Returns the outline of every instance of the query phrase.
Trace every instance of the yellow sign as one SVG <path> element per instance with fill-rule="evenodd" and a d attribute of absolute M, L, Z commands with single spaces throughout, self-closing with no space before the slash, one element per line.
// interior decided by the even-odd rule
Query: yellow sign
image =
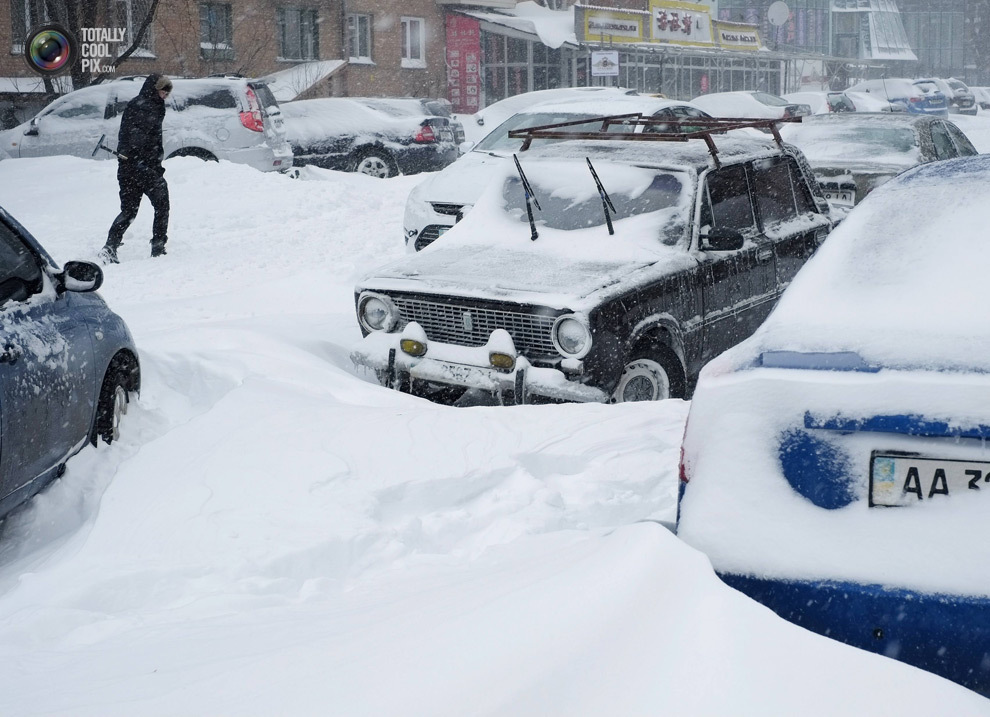
<path fill-rule="evenodd" d="M 762 45 L 757 26 L 748 24 L 728 22 L 719 20 L 714 23 L 717 42 L 720 47 L 730 50 L 759 50 Z"/>
<path fill-rule="evenodd" d="M 679 45 L 712 47 L 714 43 L 710 10 L 707 5 L 669 0 L 650 0 L 651 36 L 654 41 Z"/>
<path fill-rule="evenodd" d="M 583 11 L 583 19 L 576 17 L 579 33 L 582 41 L 600 41 L 619 43 L 639 43 L 647 41 L 648 33 L 643 30 L 648 18 L 645 13 L 628 12 L 607 10 L 593 10 L 576 6 L 575 11 Z"/>

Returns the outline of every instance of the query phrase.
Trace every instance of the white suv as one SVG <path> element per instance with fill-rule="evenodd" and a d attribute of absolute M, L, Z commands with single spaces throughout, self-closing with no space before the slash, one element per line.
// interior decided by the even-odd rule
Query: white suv
<path fill-rule="evenodd" d="M 277 101 L 263 82 L 230 76 L 174 80 L 172 93 L 166 101 L 166 114 L 163 126 L 164 157 L 193 156 L 208 160 L 224 159 L 249 165 L 263 171 L 286 171 L 292 167 L 292 150 L 285 137 L 281 112 Z M 123 78 L 74 91 L 54 101 L 28 122 L 0 133 L 0 147 L 12 157 L 33 157 L 65 154 L 84 158 L 111 159 L 114 155 L 96 147 L 102 136 L 106 146 L 115 149 L 123 108 L 138 94 L 145 76 Z"/>

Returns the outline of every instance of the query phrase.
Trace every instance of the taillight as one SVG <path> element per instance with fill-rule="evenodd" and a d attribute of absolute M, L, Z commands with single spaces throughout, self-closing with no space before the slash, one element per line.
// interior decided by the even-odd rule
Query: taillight
<path fill-rule="evenodd" d="M 679 482 L 682 484 L 687 484 L 691 478 L 688 474 L 684 458 L 684 448 L 682 443 L 680 450 L 680 455 L 678 469 Z"/>
<path fill-rule="evenodd" d="M 426 124 L 426 125 L 421 126 L 415 136 L 413 137 L 413 141 L 417 143 L 431 143 L 437 141 L 436 135 L 431 125 Z"/>
<path fill-rule="evenodd" d="M 923 102 L 925 98 L 921 97 L 910 97 L 909 100 L 913 103 L 918 103 Z"/>
<path fill-rule="evenodd" d="M 249 109 L 239 113 L 240 121 L 245 128 L 252 131 L 263 132 L 264 129 L 263 118 L 260 104 L 253 90 L 249 87 L 246 91 L 247 100 Z"/>

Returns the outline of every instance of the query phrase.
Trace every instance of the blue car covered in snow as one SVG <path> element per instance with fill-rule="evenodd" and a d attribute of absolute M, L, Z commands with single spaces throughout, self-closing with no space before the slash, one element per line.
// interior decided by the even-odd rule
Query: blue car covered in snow
<path fill-rule="evenodd" d="M 706 554 L 723 580 L 797 624 L 843 642 L 910 663 L 990 697 L 990 543 L 984 534 L 990 510 L 990 325 L 985 287 L 990 250 L 985 228 L 990 220 L 990 156 L 982 155 L 926 164 L 907 171 L 880 187 L 855 208 L 795 278 L 775 310 L 753 336 L 705 366 L 691 404 L 682 450 L 678 535 Z"/>
<path fill-rule="evenodd" d="M 107 444 L 118 437 L 121 417 L 126 411 L 129 394 L 140 389 L 140 371 L 137 350 L 124 321 L 95 293 L 104 280 L 101 268 L 91 262 L 71 261 L 60 268 L 29 232 L 7 212 L 0 208 L 0 518 L 28 499 L 64 471 L 67 460 L 89 442 L 96 443 L 101 437 Z"/>

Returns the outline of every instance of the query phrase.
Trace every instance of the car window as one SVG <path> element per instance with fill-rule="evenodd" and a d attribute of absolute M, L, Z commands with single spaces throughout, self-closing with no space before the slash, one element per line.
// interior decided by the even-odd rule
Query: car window
<path fill-rule="evenodd" d="M 800 180 L 798 171 L 789 158 L 780 157 L 754 161 L 752 168 L 753 173 L 751 178 L 755 203 L 763 226 L 795 218 L 800 214 L 814 211 L 814 205 L 804 185 Z"/>
<path fill-rule="evenodd" d="M 764 92 L 752 92 L 753 97 L 763 104 L 770 106 L 787 106 L 789 103 L 781 98 Z"/>
<path fill-rule="evenodd" d="M 79 98 L 71 98 L 51 113 L 53 117 L 64 119 L 101 119 L 105 111 L 102 102 L 97 102 L 96 98 L 90 97 L 85 99 Z"/>
<path fill-rule="evenodd" d="M 129 101 L 136 97 L 141 87 L 136 83 L 132 83 L 128 85 L 122 85 L 117 88 L 114 99 L 107 109 L 106 119 L 121 115 Z"/>
<path fill-rule="evenodd" d="M 940 122 L 934 122 L 931 127 L 932 138 L 935 150 L 936 159 L 948 159 L 957 156 L 955 147 L 948 133 L 944 124 Z"/>
<path fill-rule="evenodd" d="M 955 143 L 959 156 L 971 156 L 979 153 L 966 135 L 953 124 L 946 124 L 945 127 Z"/>
<path fill-rule="evenodd" d="M 269 114 L 272 114 L 274 110 L 279 110 L 280 107 L 277 100 L 267 84 L 259 82 L 257 83 L 250 83 L 249 86 L 255 93 L 261 104 L 264 111 Z"/>
<path fill-rule="evenodd" d="M 187 88 L 176 89 L 173 94 L 173 98 L 176 105 L 176 109 L 180 111 L 197 107 L 203 107 L 215 109 L 236 109 L 238 106 L 236 98 L 228 88 L 205 88 L 190 92 Z"/>
<path fill-rule="evenodd" d="M 706 183 L 707 187 L 707 197 L 714 227 L 739 230 L 745 233 L 755 228 L 754 214 L 750 196 L 749 182 L 744 165 L 735 165 L 722 168 L 709 173 Z"/>
<path fill-rule="evenodd" d="M 42 289 L 42 273 L 35 256 L 21 239 L 4 223 L 0 221 L 0 305 L 13 301 L 23 301 Z"/>

